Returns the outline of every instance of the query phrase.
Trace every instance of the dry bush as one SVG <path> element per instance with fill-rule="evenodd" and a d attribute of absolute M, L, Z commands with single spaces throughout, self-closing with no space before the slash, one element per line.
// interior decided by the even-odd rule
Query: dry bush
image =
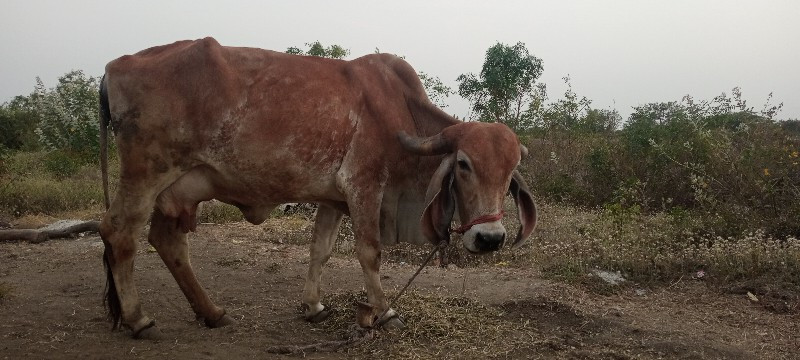
<path fill-rule="evenodd" d="M 766 277 L 775 281 L 791 283 L 800 290 L 800 241 L 792 237 L 780 239 L 768 236 L 762 230 L 736 237 L 717 237 L 690 232 L 686 223 L 694 220 L 664 213 L 650 215 L 625 213 L 621 214 L 608 210 L 595 210 L 581 209 L 570 206 L 546 204 L 540 204 L 540 225 L 529 245 L 522 249 L 522 253 L 506 260 L 517 266 L 535 266 L 541 268 L 546 274 L 568 280 L 583 280 L 592 269 L 621 271 L 624 276 L 638 282 L 666 282 L 684 278 L 690 278 L 702 270 L 706 279 L 728 282 L 741 279 Z"/>

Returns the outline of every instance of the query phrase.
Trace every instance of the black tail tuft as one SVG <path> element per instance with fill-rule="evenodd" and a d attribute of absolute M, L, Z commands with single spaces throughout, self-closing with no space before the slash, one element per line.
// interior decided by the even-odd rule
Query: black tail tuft
<path fill-rule="evenodd" d="M 112 329 L 118 329 L 121 321 L 121 304 L 111 269 L 110 260 L 113 256 L 110 244 L 105 243 L 105 249 L 103 259 L 104 266 L 106 270 L 107 278 L 104 294 L 103 303 L 108 312 L 108 317 L 113 323 Z"/>

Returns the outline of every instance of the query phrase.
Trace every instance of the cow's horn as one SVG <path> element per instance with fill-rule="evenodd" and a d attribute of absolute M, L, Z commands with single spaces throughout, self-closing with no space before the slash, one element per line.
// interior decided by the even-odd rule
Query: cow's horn
<path fill-rule="evenodd" d="M 424 138 L 412 136 L 402 131 L 398 133 L 398 139 L 406 150 L 419 155 L 437 155 L 447 153 L 451 151 L 451 144 L 440 134 Z"/>
<path fill-rule="evenodd" d="M 528 155 L 529 151 L 527 147 L 521 144 L 520 145 L 520 150 L 521 156 L 522 158 L 526 158 Z"/>

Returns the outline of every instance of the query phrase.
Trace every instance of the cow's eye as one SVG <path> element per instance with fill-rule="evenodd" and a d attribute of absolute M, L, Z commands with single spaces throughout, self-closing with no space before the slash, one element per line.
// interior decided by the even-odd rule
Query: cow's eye
<path fill-rule="evenodd" d="M 470 171 L 470 167 L 466 160 L 458 160 L 458 165 L 460 169 L 466 171 Z"/>

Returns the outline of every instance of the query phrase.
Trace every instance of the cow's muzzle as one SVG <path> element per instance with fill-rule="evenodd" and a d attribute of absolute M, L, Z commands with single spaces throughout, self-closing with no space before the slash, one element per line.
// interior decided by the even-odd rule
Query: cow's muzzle
<path fill-rule="evenodd" d="M 501 233 L 490 233 L 476 232 L 474 244 L 477 250 L 482 253 L 494 251 L 499 250 L 503 246 L 506 236 L 505 232 Z"/>
<path fill-rule="evenodd" d="M 501 212 L 500 216 L 493 215 L 494 219 L 487 217 L 490 221 L 469 222 L 469 226 L 463 233 L 462 239 L 464 248 L 473 254 L 482 254 L 499 250 L 504 244 L 506 237 L 506 231 L 499 218 L 502 214 Z"/>

